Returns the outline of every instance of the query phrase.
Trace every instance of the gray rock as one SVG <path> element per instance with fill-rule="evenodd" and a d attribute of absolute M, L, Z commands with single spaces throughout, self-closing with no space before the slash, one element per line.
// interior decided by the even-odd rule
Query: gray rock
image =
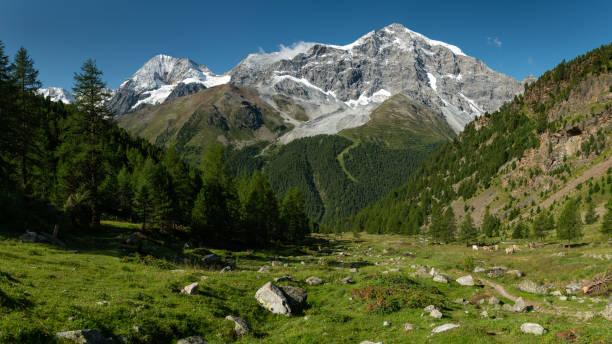
<path fill-rule="evenodd" d="M 178 340 L 176 344 L 207 344 L 207 342 L 200 337 L 198 336 L 194 336 L 190 337 Z"/>
<path fill-rule="evenodd" d="M 568 300 L 567 296 L 560 296 L 559 299 L 561 301 L 567 301 Z"/>
<path fill-rule="evenodd" d="M 375 342 L 367 341 L 363 341 L 359 344 L 383 344 L 383 342 Z"/>
<path fill-rule="evenodd" d="M 523 275 L 521 271 L 517 270 L 509 270 L 505 272 L 505 274 L 516 277 L 517 278 L 521 278 Z"/>
<path fill-rule="evenodd" d="M 220 272 L 221 273 L 225 273 L 233 271 L 231 270 L 233 269 L 229 266 L 225 266 Z"/>
<path fill-rule="evenodd" d="M 264 285 L 256 292 L 255 297 L 258 302 L 262 307 L 271 312 L 275 314 L 279 314 L 283 315 L 288 316 L 292 315 L 292 310 L 289 304 L 289 300 L 287 298 L 285 294 L 281 289 L 271 282 L 269 282 Z"/>
<path fill-rule="evenodd" d="M 238 337 L 240 337 L 248 334 L 252 332 L 252 329 L 250 325 L 243 319 L 239 317 L 236 317 L 229 315 L 224 319 L 234 322 L 235 326 L 234 327 L 234 331 Z"/>
<path fill-rule="evenodd" d="M 340 281 L 344 284 L 349 284 L 354 283 L 353 278 L 350 276 L 344 278 Z"/>
<path fill-rule="evenodd" d="M 434 310 L 438 310 L 436 309 L 438 308 L 433 305 L 430 305 L 426 306 L 423 310 L 424 312 L 429 313 L 433 311 Z"/>
<path fill-rule="evenodd" d="M 430 271 L 429 272 L 430 276 L 433 277 L 439 274 L 440 273 L 439 270 L 436 269 L 432 267 Z"/>
<path fill-rule="evenodd" d="M 487 277 L 496 278 L 502 277 L 507 270 L 507 268 L 502 266 L 496 266 L 488 269 Z"/>
<path fill-rule="evenodd" d="M 53 237 L 53 235 L 43 232 L 36 232 L 28 231 L 19 237 L 22 242 L 41 243 L 47 243 L 56 245 L 62 247 L 66 247 L 65 243 Z"/>
<path fill-rule="evenodd" d="M 461 304 L 465 305 L 469 303 L 470 302 L 462 298 L 458 298 L 454 300 L 454 303 Z"/>
<path fill-rule="evenodd" d="M 352 268 L 348 271 L 356 273 L 358 272 L 358 269 L 356 268 Z"/>
<path fill-rule="evenodd" d="M 406 323 L 404 326 L 404 330 L 407 332 L 411 331 L 417 328 L 416 327 L 415 325 L 410 323 Z"/>
<path fill-rule="evenodd" d="M 602 317 L 608 320 L 612 321 L 612 295 L 609 300 L 609 301 L 604 309 L 600 314 Z"/>
<path fill-rule="evenodd" d="M 491 296 L 488 300 L 488 304 L 491 305 L 496 305 L 500 304 L 500 300 L 494 296 Z"/>
<path fill-rule="evenodd" d="M 514 311 L 513 306 L 512 306 L 508 304 L 503 304 L 502 307 L 503 310 L 508 311 Z"/>
<path fill-rule="evenodd" d="M 189 295 L 193 295 L 198 294 L 199 285 L 200 284 L 196 282 L 182 288 L 181 291 L 181 293 Z"/>
<path fill-rule="evenodd" d="M 287 298 L 291 309 L 293 313 L 297 313 L 303 310 L 306 305 L 307 297 L 307 292 L 303 289 L 298 287 L 292 286 L 278 286 L 283 292 Z"/>
<path fill-rule="evenodd" d="M 260 273 L 269 273 L 270 271 L 270 267 L 266 265 L 263 266 L 258 269 L 259 274 Z"/>
<path fill-rule="evenodd" d="M 391 326 L 391 322 L 387 321 L 384 321 L 383 325 L 384 327 L 388 327 Z"/>
<path fill-rule="evenodd" d="M 455 281 L 458 281 L 456 282 L 463 286 L 474 286 L 474 281 L 471 275 L 466 275 L 468 276 L 463 276 L 459 278 Z"/>
<path fill-rule="evenodd" d="M 481 318 L 488 318 L 489 316 L 488 312 L 485 310 L 483 310 L 480 315 Z"/>
<path fill-rule="evenodd" d="M 573 281 L 567 285 L 565 286 L 566 294 L 573 295 L 571 294 L 575 294 L 578 292 L 582 290 L 582 286 L 580 283 Z"/>
<path fill-rule="evenodd" d="M 433 309 L 435 310 L 432 310 L 429 314 L 431 317 L 439 319 L 443 316 L 441 312 L 437 309 Z"/>
<path fill-rule="evenodd" d="M 539 285 L 536 283 L 530 280 L 523 280 L 517 285 L 517 289 L 522 291 L 524 292 L 536 294 L 547 294 L 547 288 L 544 286 Z"/>
<path fill-rule="evenodd" d="M 79 344 L 104 344 L 111 343 L 112 340 L 104 337 L 98 330 L 94 329 L 83 329 L 85 330 L 80 330 L 60 332 L 56 333 L 56 337 L 61 338 L 74 343 Z"/>
<path fill-rule="evenodd" d="M 295 280 L 292 276 L 288 275 L 284 275 L 279 277 L 278 277 L 273 280 L 276 282 L 291 281 L 295 281 Z"/>
<path fill-rule="evenodd" d="M 546 331 L 542 326 L 536 323 L 523 323 L 520 328 L 522 332 L 530 334 L 539 335 L 543 335 Z"/>
<path fill-rule="evenodd" d="M 310 285 L 319 285 L 323 283 L 323 280 L 320 278 L 315 276 L 311 276 L 306 279 L 306 283 Z"/>
<path fill-rule="evenodd" d="M 205 263 L 210 264 L 217 262 L 219 259 L 219 257 L 217 255 L 213 254 L 209 254 L 205 256 L 200 260 Z"/>
<path fill-rule="evenodd" d="M 475 267 L 473 271 L 475 273 L 482 273 L 486 271 L 484 268 L 480 267 Z"/>
<path fill-rule="evenodd" d="M 550 295 L 555 296 L 562 296 L 562 295 L 561 291 L 557 290 L 555 290 L 551 292 Z"/>
<path fill-rule="evenodd" d="M 435 282 L 444 283 L 448 283 L 447 279 L 444 276 L 440 275 L 436 275 L 433 277 L 433 281 Z"/>
<path fill-rule="evenodd" d="M 457 324 L 448 323 L 440 326 L 436 327 L 432 330 L 432 333 L 439 333 L 447 331 L 460 326 L 461 325 Z"/>
<path fill-rule="evenodd" d="M 112 304 L 108 301 L 105 300 L 101 301 L 96 302 L 96 305 L 101 306 L 109 306 Z"/>
<path fill-rule="evenodd" d="M 515 302 L 515 303 L 512 308 L 512 311 L 517 312 L 526 312 L 532 309 L 533 307 L 529 305 L 526 304 L 522 297 L 519 297 Z"/>

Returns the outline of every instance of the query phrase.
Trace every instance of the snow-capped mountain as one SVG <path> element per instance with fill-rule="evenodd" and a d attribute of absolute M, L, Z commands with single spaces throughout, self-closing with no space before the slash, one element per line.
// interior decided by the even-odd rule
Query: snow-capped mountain
<path fill-rule="evenodd" d="M 281 142 L 288 142 L 296 138 L 321 134 L 334 134 L 345 128 L 357 127 L 369 121 L 369 114 L 375 107 L 394 94 L 401 93 L 441 114 L 455 131 L 460 132 L 465 125 L 477 116 L 494 111 L 523 90 L 521 83 L 510 77 L 491 70 L 481 61 L 466 55 L 458 47 L 430 39 L 399 24 L 392 24 L 378 31 L 371 31 L 354 42 L 345 46 L 315 43 L 301 43 L 274 53 L 250 54 L 230 72 L 232 83 L 256 88 L 265 99 L 277 108 L 274 98 L 279 95 L 288 97 L 304 108 L 309 120 L 305 122 L 298 121 L 287 115 L 286 119 L 297 127 L 281 138 Z"/>
<path fill-rule="evenodd" d="M 217 75 L 213 73 L 204 65 L 200 65 L 187 58 L 177 58 L 164 55 L 157 55 L 151 59 L 144 65 L 131 77 L 125 80 L 114 93 L 109 102 L 110 107 L 118 114 L 122 114 L 136 111 L 146 104 L 158 104 L 168 99 L 193 93 L 205 88 L 227 83 L 230 79 L 230 75 Z"/>
<path fill-rule="evenodd" d="M 55 87 L 49 87 L 45 88 L 39 89 L 38 94 L 39 94 L 45 97 L 49 97 L 51 101 L 57 102 L 61 102 L 65 104 L 69 104 L 74 102 L 75 100 L 73 96 L 70 92 L 63 88 Z"/>

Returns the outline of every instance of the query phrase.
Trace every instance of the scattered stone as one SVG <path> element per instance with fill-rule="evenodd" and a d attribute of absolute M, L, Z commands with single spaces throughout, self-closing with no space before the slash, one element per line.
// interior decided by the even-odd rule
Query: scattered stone
<path fill-rule="evenodd" d="M 517 312 L 526 312 L 532 309 L 533 307 L 525 303 L 522 297 L 519 297 L 515 302 L 514 306 L 512 307 L 512 311 Z"/>
<path fill-rule="evenodd" d="M 553 257 L 561 257 L 565 256 L 565 253 L 563 252 L 557 252 L 559 253 L 554 253 L 550 255 Z"/>
<path fill-rule="evenodd" d="M 203 262 L 209 264 L 215 263 L 219 259 L 217 255 L 213 254 L 209 254 L 205 256 L 200 260 Z"/>
<path fill-rule="evenodd" d="M 483 318 L 488 318 L 489 316 L 487 311 L 485 310 L 481 312 L 480 317 Z"/>
<path fill-rule="evenodd" d="M 424 312 L 428 313 L 432 312 L 432 311 L 437 309 L 438 308 L 433 305 L 429 305 L 423 309 L 424 311 Z"/>
<path fill-rule="evenodd" d="M 505 272 L 505 274 L 516 277 L 516 278 L 520 278 L 524 275 L 523 274 L 521 271 L 517 270 L 509 270 Z"/>
<path fill-rule="evenodd" d="M 530 280 L 523 280 L 517 285 L 517 289 L 522 291 L 525 292 L 536 294 L 547 294 L 547 288 L 544 286 L 539 285 L 536 283 Z"/>
<path fill-rule="evenodd" d="M 198 294 L 199 285 L 200 284 L 196 282 L 182 288 L 181 291 L 181 293 L 189 295 L 193 295 Z"/>
<path fill-rule="evenodd" d="M 439 333 L 447 331 L 460 326 L 461 325 L 457 324 L 448 323 L 440 326 L 436 327 L 432 330 L 432 333 Z"/>
<path fill-rule="evenodd" d="M 406 323 L 404 326 L 404 330 L 407 332 L 414 330 L 416 327 L 415 325 L 410 323 Z"/>
<path fill-rule="evenodd" d="M 104 337 L 98 330 L 92 329 L 87 329 L 83 330 L 79 330 L 60 332 L 56 333 L 56 337 L 64 339 L 74 343 L 81 344 L 102 344 L 111 343 L 112 340 Z"/>
<path fill-rule="evenodd" d="M 292 315 L 292 311 L 289 304 L 289 301 L 281 289 L 271 282 L 269 282 L 264 285 L 256 292 L 255 297 L 258 302 L 262 307 L 275 314 L 281 314 L 287 316 Z"/>
<path fill-rule="evenodd" d="M 496 266 L 488 269 L 487 277 L 496 278 L 502 277 L 507 270 L 507 268 L 502 266 Z"/>
<path fill-rule="evenodd" d="M 568 300 L 567 296 L 560 296 L 559 299 L 561 301 L 567 301 Z"/>
<path fill-rule="evenodd" d="M 398 268 L 390 268 L 389 271 L 392 272 L 399 272 L 402 271 Z"/>
<path fill-rule="evenodd" d="M 562 296 L 562 295 L 561 291 L 557 290 L 554 290 L 554 291 L 550 293 L 550 295 L 555 296 Z"/>
<path fill-rule="evenodd" d="M 474 286 L 474 281 L 471 275 L 467 275 L 461 277 L 456 280 L 457 282 L 458 283 L 463 286 Z"/>
<path fill-rule="evenodd" d="M 503 310 L 506 311 L 513 311 L 513 306 L 512 306 L 508 304 L 503 304 L 502 307 Z"/>
<path fill-rule="evenodd" d="M 306 305 L 307 296 L 307 292 L 303 289 L 298 287 L 292 286 L 279 286 L 278 288 L 282 290 L 286 297 L 289 303 L 292 313 L 297 313 L 303 310 Z"/>
<path fill-rule="evenodd" d="M 485 301 L 484 299 L 480 299 L 478 302 L 478 304 L 482 305 L 486 302 Z"/>
<path fill-rule="evenodd" d="M 482 273 L 486 271 L 484 268 L 480 267 L 475 267 L 473 271 L 475 273 Z"/>
<path fill-rule="evenodd" d="M 608 320 L 612 321 L 612 296 L 611 296 L 608 303 L 604 309 L 600 314 L 602 317 Z"/>
<path fill-rule="evenodd" d="M 404 256 L 413 257 L 417 256 L 412 252 L 408 251 L 406 251 L 405 253 L 404 251 Z"/>
<path fill-rule="evenodd" d="M 391 326 L 391 322 L 387 321 L 384 321 L 383 326 L 387 327 Z"/>
<path fill-rule="evenodd" d="M 300 262 L 301 265 L 305 265 L 306 263 L 303 261 Z"/>
<path fill-rule="evenodd" d="M 520 328 L 522 332 L 537 335 L 541 335 L 545 333 L 546 331 L 542 326 L 536 323 L 523 323 Z"/>
<path fill-rule="evenodd" d="M 454 300 L 455 303 L 460 304 L 466 305 L 470 302 L 467 300 L 462 298 L 458 298 Z"/>
<path fill-rule="evenodd" d="M 72 316 L 68 318 L 68 321 L 72 322 L 75 321 L 75 318 L 76 317 Z"/>
<path fill-rule="evenodd" d="M 291 281 L 295 281 L 293 277 L 289 275 L 285 275 L 278 277 L 273 280 L 276 282 Z"/>
<path fill-rule="evenodd" d="M 442 313 L 437 309 L 435 309 L 431 311 L 429 315 L 432 317 L 439 319 L 442 317 Z"/>
<path fill-rule="evenodd" d="M 112 304 L 108 301 L 99 301 L 95 303 L 97 304 L 95 305 L 102 306 L 109 306 Z"/>
<path fill-rule="evenodd" d="M 204 275 L 200 277 L 200 280 L 206 280 L 210 277 Z"/>
<path fill-rule="evenodd" d="M 270 271 L 270 267 L 266 265 L 263 266 L 258 269 L 258 273 L 269 273 Z"/>
<path fill-rule="evenodd" d="M 352 268 L 348 271 L 355 273 L 359 272 L 358 271 L 358 269 L 356 268 Z"/>
<path fill-rule="evenodd" d="M 198 336 L 194 336 L 190 337 L 178 340 L 176 344 L 207 344 L 207 342 L 200 337 Z"/>
<path fill-rule="evenodd" d="M 272 261 L 271 264 L 273 267 L 276 266 L 282 266 L 283 264 L 283 262 L 279 261 Z"/>
<path fill-rule="evenodd" d="M 444 276 L 440 275 L 436 275 L 433 277 L 433 281 L 435 282 L 444 283 L 448 283 L 447 279 Z"/>
<path fill-rule="evenodd" d="M 583 289 L 581 284 L 574 281 L 572 281 L 567 285 L 565 286 L 566 294 L 575 294 Z"/>
<path fill-rule="evenodd" d="M 349 276 L 344 278 L 340 281 L 345 284 L 350 284 L 354 282 L 352 277 Z"/>
<path fill-rule="evenodd" d="M 494 296 L 491 296 L 488 300 L 488 304 L 491 305 L 498 305 L 500 304 L 500 300 Z"/>
<path fill-rule="evenodd" d="M 185 273 L 186 271 L 182 269 L 175 269 L 170 271 L 173 273 Z"/>
<path fill-rule="evenodd" d="M 321 278 L 314 276 L 312 276 L 306 279 L 306 283 L 310 285 L 319 285 L 323 283 L 323 281 Z"/>
<path fill-rule="evenodd" d="M 238 337 L 240 337 L 248 334 L 252 332 L 252 329 L 248 323 L 243 319 L 239 317 L 236 317 L 229 315 L 224 318 L 229 321 L 231 321 L 235 323 L 234 331 Z"/>
<path fill-rule="evenodd" d="M 363 341 L 359 344 L 383 344 L 383 342 L 375 342 L 367 341 Z"/>
<path fill-rule="evenodd" d="M 430 276 L 432 276 L 432 277 L 437 275 L 439 274 L 439 270 L 436 269 L 432 267 L 430 271 L 429 272 Z"/>
<path fill-rule="evenodd" d="M 584 311 L 582 312 L 578 312 L 576 313 L 576 317 L 577 317 L 583 320 L 583 321 L 587 321 L 592 319 L 596 316 L 595 312 L 589 311 Z"/>
<path fill-rule="evenodd" d="M 225 266 L 220 272 L 221 273 L 225 273 L 233 271 L 231 270 L 233 269 L 229 266 Z"/>

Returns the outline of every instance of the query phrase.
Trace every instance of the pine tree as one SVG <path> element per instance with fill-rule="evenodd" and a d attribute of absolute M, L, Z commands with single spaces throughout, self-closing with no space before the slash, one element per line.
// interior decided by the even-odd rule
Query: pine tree
<path fill-rule="evenodd" d="M 561 213 L 557 222 L 557 237 L 562 240 L 567 240 L 569 245 L 571 241 L 582 237 L 582 223 L 578 209 L 578 202 L 570 198 L 566 203 Z"/>
<path fill-rule="evenodd" d="M 102 73 L 97 67 L 95 61 L 89 59 L 82 65 L 80 73 L 75 73 L 74 78 L 75 84 L 73 91 L 76 99 L 75 103 L 78 113 L 73 130 L 73 134 L 79 137 L 79 142 L 82 146 L 83 158 L 82 164 L 87 178 L 87 189 L 90 195 L 92 217 L 89 226 L 98 227 L 100 222 L 100 209 L 99 188 L 105 177 L 105 171 L 103 167 L 103 138 L 107 130 L 107 124 L 104 118 L 113 115 L 106 103 L 109 95 L 106 91 L 106 84 L 101 80 Z"/>
<path fill-rule="evenodd" d="M 430 223 L 429 232 L 432 237 L 432 240 L 437 241 L 442 241 L 444 237 L 444 220 L 442 211 L 440 206 L 434 206 L 432 210 Z"/>
<path fill-rule="evenodd" d="M 10 69 L 9 58 L 5 55 L 4 48 L 4 43 L 0 40 L 0 130 L 3 134 L 0 137 L 0 177 L 0 187 L 9 187 L 9 177 L 13 170 L 9 158 L 11 151 L 11 131 L 14 126 L 12 112 L 13 112 L 15 88 L 10 75 Z"/>
<path fill-rule="evenodd" d="M 41 85 L 38 79 L 38 70 L 34 67 L 34 63 L 32 59 L 25 48 L 21 47 L 16 54 L 13 63 L 10 68 L 12 80 L 17 89 L 17 95 L 15 113 L 15 121 L 13 125 L 11 138 L 15 145 L 15 152 L 21 184 L 26 193 L 30 191 L 30 176 L 32 171 L 32 167 L 36 164 L 39 148 L 37 144 L 41 134 L 40 129 L 40 114 L 36 94 Z"/>
<path fill-rule="evenodd" d="M 477 240 L 478 234 L 477 230 L 474 224 L 471 214 L 467 213 L 461 225 L 460 230 L 460 240 L 467 245 L 473 243 Z"/>
<path fill-rule="evenodd" d="M 489 211 L 489 207 L 487 207 L 486 210 L 483 220 L 482 229 L 484 233 L 487 237 L 491 237 L 498 236 L 499 234 L 499 230 L 501 225 L 499 220 L 495 216 L 491 215 Z"/>
<path fill-rule="evenodd" d="M 305 212 L 303 198 L 301 192 L 296 188 L 289 188 L 282 203 L 280 216 L 285 228 L 284 239 L 291 241 L 297 241 L 302 239 L 308 235 L 309 231 L 308 218 Z"/>
<path fill-rule="evenodd" d="M 587 224 L 591 224 L 595 223 L 598 219 L 600 217 L 596 214 L 595 210 L 595 206 L 592 201 L 588 203 L 588 206 L 587 211 L 585 215 L 585 223 Z"/>
<path fill-rule="evenodd" d="M 443 241 L 447 243 L 451 242 L 455 240 L 455 235 L 457 230 L 456 227 L 456 222 L 454 212 L 451 206 L 448 206 L 444 213 L 443 218 Z"/>
<path fill-rule="evenodd" d="M 142 224 L 143 231 L 152 221 L 154 205 L 153 191 L 154 187 L 153 186 L 155 170 L 154 162 L 151 158 L 147 158 L 143 165 L 138 172 L 136 176 L 134 200 L 134 209 L 138 218 Z"/>
<path fill-rule="evenodd" d="M 519 239 L 526 238 L 527 234 L 528 228 L 520 219 L 519 221 L 517 221 L 513 228 L 512 236 L 512 239 Z"/>
<path fill-rule="evenodd" d="M 131 176 L 126 167 L 124 165 L 117 175 L 117 196 L 118 210 L 117 208 L 118 213 L 122 215 L 124 219 L 132 220 L 133 194 L 133 187 L 132 183 Z"/>
<path fill-rule="evenodd" d="M 279 215 L 278 202 L 267 177 L 258 171 L 255 171 L 251 179 L 245 205 L 245 229 L 250 232 L 244 235 L 245 239 L 250 239 L 260 244 L 265 244 L 270 240 L 278 240 L 283 239 L 279 222 Z"/>
<path fill-rule="evenodd" d="M 548 210 L 544 209 L 537 215 L 532 225 L 533 235 L 541 240 L 546 237 L 547 233 L 552 230 L 553 230 L 555 226 L 554 219 L 552 215 Z"/>

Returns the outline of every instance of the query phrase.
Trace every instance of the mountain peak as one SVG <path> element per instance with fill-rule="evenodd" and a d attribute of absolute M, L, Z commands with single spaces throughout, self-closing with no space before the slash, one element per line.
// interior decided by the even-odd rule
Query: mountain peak
<path fill-rule="evenodd" d="M 57 102 L 61 102 L 65 104 L 69 104 L 74 102 L 75 100 L 72 94 L 67 90 L 63 88 L 55 87 L 49 87 L 47 88 L 42 88 L 38 90 L 38 94 L 44 97 L 49 97 L 51 101 Z"/>

